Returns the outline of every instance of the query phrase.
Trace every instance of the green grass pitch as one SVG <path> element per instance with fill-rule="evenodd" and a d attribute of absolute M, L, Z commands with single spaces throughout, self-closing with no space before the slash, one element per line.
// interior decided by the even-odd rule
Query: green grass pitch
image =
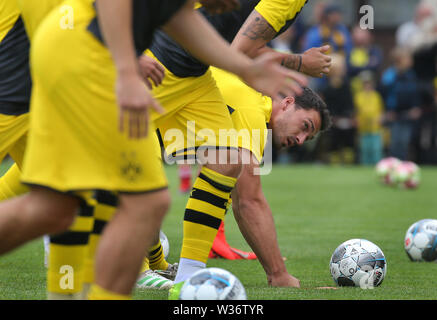
<path fill-rule="evenodd" d="M 290 273 L 300 279 L 302 288 L 298 289 L 268 287 L 264 271 L 258 261 L 229 261 L 221 259 L 211 259 L 207 266 L 224 268 L 235 274 L 245 286 L 249 300 L 308 300 L 341 299 L 348 300 L 437 299 L 437 263 L 414 263 L 409 261 L 403 247 L 403 242 L 406 230 L 413 222 L 426 218 L 437 218 L 437 167 L 422 167 L 422 185 L 416 190 L 401 190 L 382 185 L 376 180 L 373 167 L 335 167 L 308 165 L 297 165 L 281 166 L 274 166 L 272 174 L 262 177 L 265 194 L 273 211 L 282 255 L 287 258 L 286 264 Z M 334 250 L 340 243 L 353 238 L 364 238 L 377 244 L 385 254 L 388 266 L 387 275 L 381 286 L 373 289 L 343 288 L 336 290 L 322 290 L 317 287 L 334 286 L 329 270 L 329 261 Z M 43 264 L 43 240 L 38 239 L 0 258 L 0 299 L 45 299 L 46 276 Z M 181 244 L 183 211 L 188 195 L 178 194 L 177 168 L 168 166 L 167 170 L 173 202 L 171 209 L 164 222 L 163 229 L 170 241 L 170 262 L 177 262 Z M 249 251 L 249 247 L 244 240 L 230 211 L 226 218 L 226 233 L 228 241 L 232 246 Z M 135 291 L 134 299 L 166 299 L 167 291 Z"/>

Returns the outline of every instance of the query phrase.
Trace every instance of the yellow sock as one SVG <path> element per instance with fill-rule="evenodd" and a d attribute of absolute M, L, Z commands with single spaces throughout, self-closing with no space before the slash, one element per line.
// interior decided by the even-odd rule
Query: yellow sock
<path fill-rule="evenodd" d="M 183 230 L 184 237 L 182 246 L 181 257 L 203 262 L 207 262 L 209 253 L 221 222 L 223 220 L 231 192 L 236 183 L 237 179 L 223 175 L 204 167 L 201 171 L 195 182 L 189 199 L 186 208 L 184 217 Z"/>
<path fill-rule="evenodd" d="M 146 271 L 150 269 L 149 260 L 148 258 L 144 258 L 143 263 L 141 269 L 140 273 L 141 271 L 141 273 Z"/>
<path fill-rule="evenodd" d="M 160 240 L 159 241 L 156 245 L 155 245 L 150 248 L 149 252 L 150 268 L 153 270 L 167 270 L 168 266 L 168 262 L 165 259 L 162 246 Z"/>
<path fill-rule="evenodd" d="M 125 295 L 112 292 L 105 289 L 101 287 L 96 284 L 92 284 L 88 295 L 88 299 L 91 300 L 132 300 L 131 295 Z"/>
<path fill-rule="evenodd" d="M 51 299 L 52 294 L 64 295 L 67 300 L 68 296 L 74 294 L 82 292 L 83 270 L 83 262 L 85 254 L 85 246 L 67 246 L 50 243 L 50 251 L 47 278 L 47 282 L 48 298 Z M 62 298 L 54 298 L 58 300 Z"/>
<path fill-rule="evenodd" d="M 100 190 L 96 192 L 94 202 L 94 222 L 85 259 L 84 270 L 84 283 L 88 283 L 88 287 L 94 282 L 95 276 L 95 255 L 100 238 L 104 228 L 106 225 L 112 218 L 116 210 L 118 200 L 116 194 Z"/>
<path fill-rule="evenodd" d="M 74 222 L 67 232 L 60 234 L 50 236 L 49 262 L 48 264 L 47 283 L 48 299 L 62 299 L 62 295 L 65 295 L 65 299 L 70 299 L 73 297 L 78 297 L 82 291 L 82 287 L 84 278 L 84 263 L 89 237 L 93 223 L 93 208 L 84 201 L 81 205 L 79 213 Z"/>
<path fill-rule="evenodd" d="M 94 281 L 94 272 L 95 258 L 94 258 L 96 250 L 100 237 L 100 235 L 95 235 L 97 234 L 92 233 L 89 238 L 89 242 L 85 256 L 84 267 L 84 283 L 92 284 Z"/>
<path fill-rule="evenodd" d="M 13 164 L 9 169 L 0 179 L 0 201 L 14 197 L 25 193 L 29 191 L 28 187 L 20 182 L 20 178 L 21 174 L 20 170 L 18 168 L 17 164 Z"/>

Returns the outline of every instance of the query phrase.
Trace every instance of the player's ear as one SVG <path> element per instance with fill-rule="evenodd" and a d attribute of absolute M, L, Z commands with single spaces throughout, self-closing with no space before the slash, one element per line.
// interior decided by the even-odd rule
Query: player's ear
<path fill-rule="evenodd" d="M 295 98 L 292 96 L 287 96 L 289 97 L 284 98 L 283 103 L 283 109 L 285 110 L 287 109 L 295 104 Z"/>

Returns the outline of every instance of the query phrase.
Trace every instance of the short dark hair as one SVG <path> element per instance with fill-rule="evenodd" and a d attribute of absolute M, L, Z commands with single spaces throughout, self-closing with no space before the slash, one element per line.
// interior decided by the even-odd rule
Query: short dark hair
<path fill-rule="evenodd" d="M 321 126 L 320 131 L 325 131 L 329 129 L 332 125 L 332 121 L 330 113 L 328 108 L 326 104 L 318 94 L 309 87 L 302 87 L 303 91 L 301 95 L 295 95 L 295 104 L 298 108 L 302 108 L 306 110 L 311 110 L 313 109 L 319 112 L 321 120 Z"/>

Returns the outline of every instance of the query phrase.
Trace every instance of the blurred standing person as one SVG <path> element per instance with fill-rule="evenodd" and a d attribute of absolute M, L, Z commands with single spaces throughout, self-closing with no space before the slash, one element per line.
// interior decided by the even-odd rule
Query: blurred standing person
<path fill-rule="evenodd" d="M 387 112 L 386 119 L 390 129 L 390 134 L 389 155 L 404 160 L 408 159 L 409 146 L 415 125 L 421 114 L 419 89 L 418 80 L 412 67 L 413 63 L 411 52 L 406 48 L 397 47 L 393 50 L 392 55 L 394 65 L 386 70 L 382 76 L 381 83 Z"/>
<path fill-rule="evenodd" d="M 423 23 L 432 16 L 433 12 L 433 7 L 428 3 L 424 1 L 418 4 L 415 11 L 413 20 L 405 22 L 398 27 L 395 34 L 396 38 L 396 42 L 397 46 L 404 47 L 410 47 L 412 44 L 413 38 L 421 31 Z"/>
<path fill-rule="evenodd" d="M 375 165 L 382 157 L 383 150 L 382 133 L 382 125 L 384 110 L 383 100 L 379 92 L 375 90 L 375 83 L 373 74 L 367 70 L 360 73 L 358 77 L 359 77 L 363 87 L 354 96 L 355 107 L 356 113 L 357 127 L 359 134 L 359 144 L 360 164 L 367 165 Z"/>
<path fill-rule="evenodd" d="M 179 192 L 183 194 L 188 193 L 191 191 L 192 183 L 192 178 L 191 165 L 189 164 L 179 164 L 178 166 L 179 186 Z"/>
<path fill-rule="evenodd" d="M 354 46 L 348 61 L 348 72 L 352 80 L 351 84 L 353 92 L 356 92 L 361 89 L 362 84 L 358 75 L 362 72 L 366 70 L 378 75 L 381 66 L 383 57 L 381 49 L 375 45 L 371 32 L 367 29 L 363 29 L 356 25 L 352 32 L 352 38 Z"/>
<path fill-rule="evenodd" d="M 414 67 L 417 77 L 422 81 L 422 85 L 428 86 L 428 94 L 432 92 L 432 81 L 437 75 L 437 1 L 433 0 L 422 0 L 417 9 L 419 12 L 423 12 L 421 21 L 415 33 L 411 37 L 409 46 L 412 50 L 414 59 Z"/>
<path fill-rule="evenodd" d="M 420 96 L 422 115 L 418 122 L 412 138 L 411 150 L 415 158 L 412 160 L 423 163 L 435 163 L 436 159 L 435 144 L 435 128 L 437 121 L 435 117 L 435 110 L 433 105 L 434 83 L 437 78 L 437 1 L 433 0 L 421 0 L 417 7 L 417 11 L 421 18 L 416 31 L 411 37 L 409 44 L 409 48 L 411 48 L 413 57 L 413 68 L 419 83 Z"/>
<path fill-rule="evenodd" d="M 289 28 L 291 34 L 290 43 L 290 47 L 292 52 L 302 52 L 302 45 L 305 34 L 306 34 L 307 26 L 304 21 L 303 16 L 299 15 L 296 20 Z"/>
<path fill-rule="evenodd" d="M 330 51 L 326 54 L 335 53 L 343 55 L 348 61 L 353 45 L 349 30 L 343 22 L 343 17 L 341 7 L 335 4 L 329 4 L 324 6 L 320 18 L 320 23 L 317 24 L 309 29 L 306 34 L 303 43 L 303 51 L 313 47 L 320 47 L 324 45 L 330 45 Z M 319 90 L 321 86 L 326 85 L 327 81 L 326 77 L 319 79 L 314 79 L 313 84 L 316 90 Z"/>
<path fill-rule="evenodd" d="M 321 152 L 325 154 L 329 153 L 329 159 L 324 159 L 332 163 L 337 163 L 350 164 L 354 162 L 355 137 L 354 104 L 353 98 L 349 82 L 347 76 L 347 71 L 346 61 L 343 55 L 339 54 L 331 54 L 332 64 L 330 73 L 327 78 L 328 82 L 320 91 L 320 94 L 326 103 L 332 115 L 333 125 L 331 129 L 321 138 L 322 149 L 328 152 Z"/>

